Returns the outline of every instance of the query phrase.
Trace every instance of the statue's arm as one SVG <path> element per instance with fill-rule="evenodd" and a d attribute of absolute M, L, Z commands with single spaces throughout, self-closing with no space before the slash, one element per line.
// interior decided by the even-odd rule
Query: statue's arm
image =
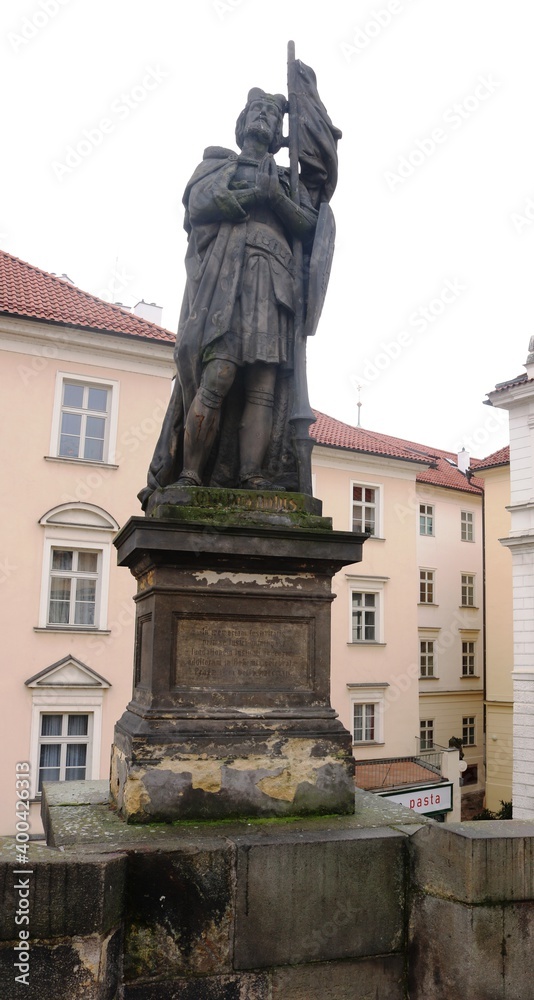
<path fill-rule="evenodd" d="M 313 236 L 317 222 L 318 214 L 313 208 L 306 189 L 301 183 L 299 186 L 300 204 L 298 205 L 286 194 L 278 176 L 278 169 L 273 157 L 269 155 L 262 162 L 258 171 L 257 182 L 259 198 L 265 201 L 278 216 L 289 233 L 305 241 L 310 240 Z"/>
<path fill-rule="evenodd" d="M 188 206 L 191 223 L 195 225 L 202 225 L 224 221 L 238 222 L 246 220 L 247 216 L 246 208 L 252 203 L 253 191 L 234 192 L 230 190 L 229 185 L 234 175 L 237 165 L 234 160 L 219 169 L 193 184 L 189 193 Z M 245 195 L 251 200 L 247 203 Z"/>

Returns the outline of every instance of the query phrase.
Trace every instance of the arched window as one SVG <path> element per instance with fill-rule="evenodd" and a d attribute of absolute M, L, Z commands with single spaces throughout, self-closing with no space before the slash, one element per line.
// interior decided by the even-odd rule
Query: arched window
<path fill-rule="evenodd" d="M 39 621 L 39 629 L 77 631 L 107 631 L 107 612 L 112 539 L 119 526 L 111 514 L 94 505 L 74 502 L 57 505 L 39 520 L 44 529 L 43 569 Z"/>

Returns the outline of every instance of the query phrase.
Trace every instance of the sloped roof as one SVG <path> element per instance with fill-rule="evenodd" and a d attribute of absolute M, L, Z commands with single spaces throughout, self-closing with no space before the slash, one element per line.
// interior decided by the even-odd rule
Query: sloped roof
<path fill-rule="evenodd" d="M 529 381 L 534 381 L 531 379 L 529 379 L 526 372 L 524 372 L 512 379 L 496 384 L 495 389 L 491 392 L 500 392 L 512 388 Z"/>
<path fill-rule="evenodd" d="M 456 467 L 457 457 L 456 453 L 436 449 L 415 442 L 349 425 L 318 411 L 314 411 L 317 418 L 316 422 L 310 427 L 310 435 L 318 444 L 329 447 L 387 457 L 420 464 L 427 467 L 418 469 L 416 476 L 417 482 L 478 494 L 483 487 L 483 481 L 473 475 L 470 480 Z M 479 460 L 471 458 L 471 470 L 478 468 Z"/>
<path fill-rule="evenodd" d="M 36 319 L 46 322 L 170 343 L 174 342 L 175 335 L 168 330 L 84 291 L 71 283 L 23 261 L 0 249 L 0 314 Z"/>
<path fill-rule="evenodd" d="M 508 445 L 496 451 L 480 461 L 477 465 L 477 470 L 482 470 L 492 468 L 499 466 L 508 465 L 510 462 L 510 454 L 509 447 Z"/>

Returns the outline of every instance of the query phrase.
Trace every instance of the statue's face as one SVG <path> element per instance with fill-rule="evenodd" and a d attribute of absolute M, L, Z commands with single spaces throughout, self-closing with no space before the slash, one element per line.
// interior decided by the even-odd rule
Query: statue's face
<path fill-rule="evenodd" d="M 264 139 L 268 148 L 275 137 L 280 121 L 281 115 L 277 108 L 270 102 L 259 99 L 254 101 L 248 106 L 246 115 L 244 133 L 246 135 L 254 135 Z"/>

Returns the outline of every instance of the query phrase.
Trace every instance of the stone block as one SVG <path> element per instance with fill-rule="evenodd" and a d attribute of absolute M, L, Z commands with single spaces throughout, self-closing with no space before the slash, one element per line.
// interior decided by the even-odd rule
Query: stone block
<path fill-rule="evenodd" d="M 0 945 L 0 979 L 2 1000 L 19 1000 L 23 996 L 30 1000 L 116 1000 L 121 980 L 122 950 L 121 935 L 118 930 L 105 937 L 96 934 L 88 937 L 77 937 L 31 942 L 27 973 L 14 966 L 14 954 L 13 945 Z M 27 976 L 17 981 L 15 976 Z"/>
<path fill-rule="evenodd" d="M 449 1000 L 456 996 L 467 997 L 471 1000 L 528 1000 L 533 994 L 532 984 L 534 980 L 534 903 L 528 903 L 470 907 L 459 903 L 431 897 L 415 897 L 410 925 L 409 972 L 409 1000 Z"/>
<path fill-rule="evenodd" d="M 534 898 L 534 822 L 500 821 L 469 822 L 449 825 L 429 824 L 415 833 L 410 842 L 414 855 L 415 882 L 423 891 L 468 903 L 496 903 Z"/>
<path fill-rule="evenodd" d="M 237 848 L 237 895 L 235 925 L 235 969 L 250 969 L 326 960 L 349 959 L 398 951 L 403 943 L 403 912 L 405 888 L 406 837 L 390 829 L 340 831 L 324 830 L 316 835 L 305 831 L 269 839 L 234 838 Z"/>
<path fill-rule="evenodd" d="M 356 962 L 334 962 L 281 968 L 273 970 L 272 1000 L 401 1000 L 405 997 L 404 988 L 404 963 L 402 954 L 372 959 L 366 959 Z"/>
<path fill-rule="evenodd" d="M 138 979 L 169 979 L 174 976 L 219 974 L 232 971 L 231 950 L 233 919 L 233 848 L 221 838 L 211 841 L 198 836 L 188 844 L 182 840 L 176 850 L 137 850 L 130 855 L 128 865 L 128 885 L 125 922 L 125 954 L 124 973 L 126 982 L 134 982 Z"/>
<path fill-rule="evenodd" d="M 83 857 L 75 853 L 67 855 L 42 848 L 39 859 L 33 857 L 28 865 L 22 866 L 11 860 L 0 861 L 0 897 L 3 903 L 0 913 L 0 940 L 11 941 L 18 935 L 14 918 L 22 897 L 29 902 L 28 912 L 30 919 L 32 939 L 78 936 L 106 933 L 119 924 L 122 916 L 126 864 L 123 856 L 111 854 L 104 856 Z"/>
<path fill-rule="evenodd" d="M 145 983 L 127 985 L 124 990 L 123 1000 L 272 1000 L 270 989 L 270 976 L 263 974 L 249 974 L 245 974 L 204 977 L 189 979 L 175 979 L 172 983 L 159 981 L 153 984 Z"/>

